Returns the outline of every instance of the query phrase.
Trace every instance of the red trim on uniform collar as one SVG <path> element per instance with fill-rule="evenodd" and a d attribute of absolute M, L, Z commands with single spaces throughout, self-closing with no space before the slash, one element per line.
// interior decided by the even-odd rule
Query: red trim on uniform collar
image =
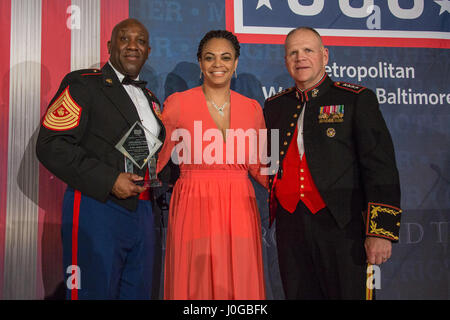
<path fill-rule="evenodd" d="M 308 101 L 309 100 L 308 93 L 314 89 L 318 87 L 324 82 L 327 77 L 326 71 L 321 79 L 321 80 L 311 87 L 307 89 L 303 90 L 299 89 L 296 85 L 295 87 L 298 92 L 302 97 L 302 102 L 304 101 L 303 96 L 304 96 L 306 101 Z"/>
<path fill-rule="evenodd" d="M 324 73 L 324 75 L 319 82 L 315 84 L 315 85 L 308 89 L 304 90 L 305 94 L 321 85 L 324 81 L 326 78 L 326 73 Z"/>
<path fill-rule="evenodd" d="M 296 85 L 295 87 L 297 92 L 297 96 L 298 94 L 301 98 L 300 97 L 301 102 L 304 102 L 306 96 L 306 101 L 308 100 L 307 97 L 307 95 L 305 95 L 304 91 L 300 90 Z"/>

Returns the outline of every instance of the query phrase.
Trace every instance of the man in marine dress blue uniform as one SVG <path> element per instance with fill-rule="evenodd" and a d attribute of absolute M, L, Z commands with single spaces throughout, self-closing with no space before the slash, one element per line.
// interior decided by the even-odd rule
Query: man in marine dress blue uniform
<path fill-rule="evenodd" d="M 63 202 L 62 229 L 64 272 L 68 289 L 67 299 L 149 299 L 151 294 L 155 247 L 154 215 L 152 209 L 153 190 L 138 184 L 148 173 L 147 165 L 140 169 L 135 165 L 132 173 L 125 169 L 125 156 L 114 147 L 137 120 L 160 140 L 164 141 L 165 131 L 159 116 L 159 101 L 145 86 L 145 81 L 139 81 L 139 74 L 150 53 L 149 34 L 145 26 L 135 19 L 127 19 L 115 25 L 108 46 L 110 58 L 101 70 L 93 69 L 73 71 L 64 78 L 43 119 L 37 142 L 37 156 L 45 167 L 68 185 Z"/>
<path fill-rule="evenodd" d="M 399 179 L 391 137 L 381 114 L 376 96 L 372 91 L 362 86 L 341 82 L 333 82 L 324 71 L 328 60 L 328 50 L 323 46 L 320 35 L 313 28 L 301 27 L 289 32 L 285 42 L 285 64 L 296 85 L 266 100 L 264 110 L 267 128 L 279 130 L 279 156 L 278 169 L 272 171 L 269 179 L 270 189 L 270 207 L 271 223 L 276 216 L 276 233 L 280 271 L 286 299 L 373 299 L 373 287 L 367 283 L 372 265 L 384 263 L 391 256 L 392 242 L 398 241 L 400 222 L 400 194 Z"/>

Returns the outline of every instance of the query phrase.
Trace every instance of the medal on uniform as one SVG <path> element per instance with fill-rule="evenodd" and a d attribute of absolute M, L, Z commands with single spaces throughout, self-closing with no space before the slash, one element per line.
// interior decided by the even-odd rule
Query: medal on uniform
<path fill-rule="evenodd" d="M 156 115 L 160 120 L 162 116 L 159 104 L 154 102 L 153 100 L 152 103 L 152 107 Z"/>
<path fill-rule="evenodd" d="M 161 182 L 157 179 L 156 170 L 156 159 L 155 154 L 162 144 L 163 143 L 138 121 L 136 121 L 115 146 L 124 156 L 125 162 L 125 172 L 134 173 L 134 166 L 135 166 L 142 170 L 147 164 L 149 172 L 149 180 L 144 180 L 143 185 L 147 187 L 156 187 L 161 186 Z M 140 180 L 139 183 L 143 183 Z"/>
<path fill-rule="evenodd" d="M 318 117 L 319 123 L 339 123 L 344 121 L 344 105 L 332 105 L 328 106 L 321 106 L 320 108 Z"/>
<path fill-rule="evenodd" d="M 326 132 L 328 137 L 333 138 L 335 136 L 336 132 L 337 131 L 333 128 L 328 128 Z"/>

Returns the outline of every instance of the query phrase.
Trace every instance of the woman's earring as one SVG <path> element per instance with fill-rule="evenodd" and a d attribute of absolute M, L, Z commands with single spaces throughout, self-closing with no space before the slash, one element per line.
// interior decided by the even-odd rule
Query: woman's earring
<path fill-rule="evenodd" d="M 234 73 L 235 79 L 237 79 L 237 73 L 235 68 Z"/>
<path fill-rule="evenodd" d="M 199 79 L 202 79 L 202 70 L 200 70 L 200 74 Z"/>

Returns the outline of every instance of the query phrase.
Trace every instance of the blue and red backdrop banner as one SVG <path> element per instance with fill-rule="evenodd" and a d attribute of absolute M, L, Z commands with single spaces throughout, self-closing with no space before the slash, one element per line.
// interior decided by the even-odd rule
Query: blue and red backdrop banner
<path fill-rule="evenodd" d="M 0 299 L 30 299 L 59 298 L 64 290 L 60 230 L 62 197 L 65 185 L 39 164 L 34 153 L 36 136 L 41 117 L 64 75 L 72 70 L 101 66 L 108 59 L 107 44 L 113 26 L 122 19 L 132 17 L 141 20 L 150 32 L 152 50 L 141 77 L 148 81 L 148 87 L 162 101 L 174 92 L 188 89 L 200 84 L 200 71 L 196 58 L 198 43 L 206 32 L 213 29 L 228 29 L 236 34 L 241 43 L 241 54 L 236 78 L 232 82 L 233 89 L 258 101 L 262 105 L 267 97 L 294 85 L 285 68 L 283 42 L 288 31 L 298 26 L 311 26 L 320 31 L 331 53 L 327 72 L 333 79 L 364 85 L 375 91 L 394 142 L 401 182 L 403 215 L 399 243 L 394 245 L 392 258 L 380 267 L 381 281 L 377 299 L 450 299 L 450 275 L 449 232 L 450 205 L 450 0 L 244 0 L 212 0 L 206 1 L 184 0 L 0 0 L 0 23 L 8 37 L 1 37 L 0 70 L 0 265 Z M 284 299 L 278 268 L 274 228 L 268 229 L 267 192 L 255 184 L 261 214 L 267 295 L 269 299 Z"/>

